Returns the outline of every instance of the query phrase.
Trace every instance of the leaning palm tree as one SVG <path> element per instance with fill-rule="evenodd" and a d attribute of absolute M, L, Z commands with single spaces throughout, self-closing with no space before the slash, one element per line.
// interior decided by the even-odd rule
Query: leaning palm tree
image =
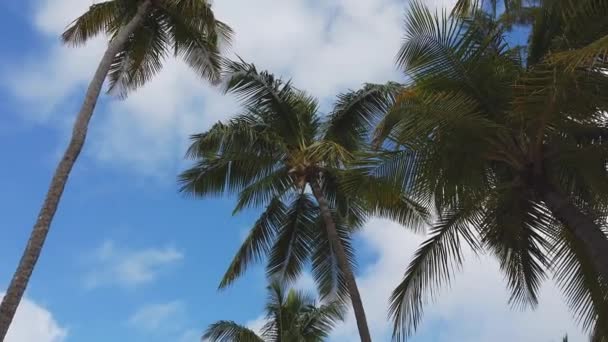
<path fill-rule="evenodd" d="M 536 305 L 540 285 L 549 270 L 553 273 L 575 315 L 597 342 L 608 339 L 608 240 L 606 226 L 608 215 L 608 121 L 607 26 L 608 0 L 555 0 L 546 2 L 537 10 L 527 50 L 511 49 L 505 41 L 504 26 L 483 12 L 474 11 L 468 16 L 434 15 L 420 3 L 413 3 L 407 15 L 406 37 L 397 59 L 412 80 L 395 96 L 395 104 L 378 126 L 375 136 L 377 146 L 389 149 L 375 157 L 369 167 L 384 175 L 402 179 L 409 193 L 432 203 L 438 219 L 408 267 L 404 278 L 393 293 L 390 306 L 396 340 L 409 336 L 420 323 L 424 305 L 436 292 L 438 286 L 449 282 L 454 267 L 462 264 L 464 243 L 477 252 L 490 252 L 497 257 L 511 293 L 510 302 L 516 305 Z"/>
<path fill-rule="evenodd" d="M 71 45 L 81 45 L 100 33 L 106 33 L 110 38 L 108 46 L 87 89 L 81 109 L 76 118 L 70 142 L 57 167 L 25 250 L 0 307 L 0 342 L 4 339 L 37 261 L 72 168 L 84 145 L 88 126 L 105 79 L 109 78 L 109 90 L 123 97 L 130 91 L 143 85 L 162 69 L 164 59 L 171 53 L 183 58 L 201 77 L 213 81 L 218 81 L 221 60 L 219 47 L 230 40 L 231 30 L 227 25 L 215 19 L 211 6 L 206 0 L 112 0 L 92 5 L 88 11 L 74 21 L 62 36 L 64 43 Z"/>
<path fill-rule="evenodd" d="M 389 102 L 382 97 L 391 92 L 366 89 L 341 95 L 328 117 L 323 121 L 319 115 L 317 100 L 266 72 L 258 72 L 253 65 L 240 62 L 229 64 L 225 90 L 236 94 L 244 104 L 244 113 L 225 123 L 218 123 L 208 131 L 194 136 L 188 155 L 197 163 L 181 175 L 182 191 L 199 197 L 226 193 L 239 194 L 235 213 L 247 207 L 262 207 L 266 208 L 237 253 L 220 284 L 221 289 L 227 286 L 243 273 L 250 263 L 268 255 L 267 272 L 269 276 L 292 280 L 299 276 L 306 262 L 312 260 L 312 271 L 322 296 L 343 295 L 347 293 L 350 297 L 362 341 L 371 341 L 363 306 L 353 272 L 353 252 L 350 240 L 351 233 L 362 225 L 367 215 L 374 214 L 390 217 L 406 225 L 415 226 L 424 218 L 424 211 L 389 182 L 348 168 L 365 144 L 366 134 L 362 122 L 387 109 L 382 104 Z M 390 84 L 382 89 L 394 87 Z"/>
<path fill-rule="evenodd" d="M 342 302 L 338 300 L 318 304 L 314 297 L 293 289 L 287 290 L 281 283 L 274 281 L 268 287 L 268 301 L 266 305 L 265 324 L 259 333 L 232 321 L 219 321 L 210 325 L 203 335 L 203 340 L 211 342 L 278 342 L 283 341 L 306 342 L 324 342 L 336 324 L 344 319 L 344 307 Z"/>

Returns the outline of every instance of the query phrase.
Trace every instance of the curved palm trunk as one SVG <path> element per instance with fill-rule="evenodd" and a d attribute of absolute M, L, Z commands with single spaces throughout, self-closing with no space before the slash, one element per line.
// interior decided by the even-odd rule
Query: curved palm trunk
<path fill-rule="evenodd" d="M 327 201 L 317 180 L 310 182 L 313 194 L 318 202 L 321 214 L 327 230 L 327 234 L 331 244 L 335 249 L 339 265 L 345 277 L 346 283 L 351 299 L 361 341 L 364 342 L 371 342 L 371 337 L 364 309 L 359 291 L 352 271 L 348 263 L 347 256 L 337 232 L 336 225 L 333 218 Z"/>
<path fill-rule="evenodd" d="M 114 57 L 126 42 L 128 38 L 141 23 L 151 4 L 151 0 L 146 0 L 139 7 L 137 12 L 128 24 L 124 26 L 109 44 L 87 89 L 84 101 L 75 121 L 70 142 L 64 154 L 55 171 L 48 191 L 26 247 L 18 266 L 0 306 L 0 341 L 4 341 L 12 320 L 26 288 L 31 275 L 40 254 L 54 216 L 72 168 L 81 151 L 85 141 L 88 125 L 91 118 L 105 79 Z"/>
<path fill-rule="evenodd" d="M 604 279 L 608 280 L 608 238 L 598 225 L 594 222 L 592 218 L 582 212 L 574 205 L 570 201 L 568 197 L 549 187 L 545 187 L 541 193 L 543 200 L 553 215 L 569 229 L 584 244 L 590 255 L 595 267 L 598 272 Z"/>

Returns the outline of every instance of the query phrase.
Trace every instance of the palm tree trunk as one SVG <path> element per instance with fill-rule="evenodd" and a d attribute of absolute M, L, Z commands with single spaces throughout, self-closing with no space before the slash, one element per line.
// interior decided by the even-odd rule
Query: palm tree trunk
<path fill-rule="evenodd" d="M 608 280 L 608 237 L 594 221 L 591 217 L 587 215 L 570 202 L 569 198 L 558 191 L 549 186 L 545 186 L 540 192 L 545 203 L 553 215 L 573 233 L 585 246 L 596 269 L 603 279 Z"/>
<path fill-rule="evenodd" d="M 348 261 L 346 253 L 338 235 L 335 222 L 333 218 L 327 201 L 317 180 L 310 182 L 313 194 L 318 202 L 321 214 L 324 221 L 330 243 L 335 250 L 339 266 L 344 274 L 347 286 L 351 299 L 361 341 L 364 342 L 371 342 L 371 337 L 363 305 L 356 281 Z"/>
<path fill-rule="evenodd" d="M 107 74 L 110 68 L 113 58 L 127 41 L 129 37 L 142 22 L 151 4 L 151 0 L 145 0 L 139 7 L 137 12 L 134 16 L 119 32 L 109 44 L 87 89 L 84 101 L 75 121 L 70 142 L 54 173 L 53 177 L 25 250 L 21 258 L 18 266 L 0 306 L 0 342 L 4 341 L 15 313 L 23 295 L 41 251 L 70 173 L 81 151 L 85 141 L 88 126 Z"/>

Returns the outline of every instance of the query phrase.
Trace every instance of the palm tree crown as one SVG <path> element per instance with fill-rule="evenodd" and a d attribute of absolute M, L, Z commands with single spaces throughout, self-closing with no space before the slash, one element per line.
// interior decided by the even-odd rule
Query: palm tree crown
<path fill-rule="evenodd" d="M 252 64 L 232 63 L 228 68 L 226 90 L 235 93 L 243 102 L 245 112 L 226 123 L 218 123 L 207 132 L 194 136 L 188 155 L 196 161 L 196 165 L 181 175 L 182 191 L 199 196 L 227 193 L 237 193 L 238 197 L 235 213 L 245 208 L 262 206 L 266 208 L 234 258 L 220 285 L 224 288 L 242 274 L 250 263 L 268 256 L 267 271 L 269 276 L 292 280 L 298 276 L 306 262 L 312 261 L 312 272 L 322 296 L 350 294 L 354 306 L 362 309 L 352 270 L 354 266 L 354 258 L 350 240 L 351 231 L 360 227 L 369 213 L 390 217 L 408 225 L 417 224 L 425 212 L 389 182 L 349 167 L 364 145 L 366 134 L 362 123 L 385 110 L 389 102 L 386 89 L 394 86 L 369 86 L 360 91 L 340 95 L 334 109 L 324 121 L 319 117 L 317 100 L 266 72 L 258 72 Z M 361 314 L 359 322 L 365 321 Z"/>
<path fill-rule="evenodd" d="M 268 300 L 266 306 L 265 324 L 259 334 L 248 328 L 231 321 L 219 321 L 210 325 L 203 336 L 203 340 L 211 342 L 276 342 L 283 341 L 306 342 L 320 342 L 326 339 L 335 325 L 344 318 L 344 305 L 339 301 L 332 301 L 318 305 L 314 298 L 302 292 L 293 289 L 287 290 L 281 283 L 274 281 L 268 287 Z"/>
<path fill-rule="evenodd" d="M 388 176 L 401 178 L 409 192 L 432 204 L 439 218 L 407 269 L 406 275 L 393 294 L 390 307 L 396 339 L 401 339 L 413 332 L 420 322 L 423 306 L 439 285 L 450 281 L 453 267 L 462 264 L 463 242 L 477 251 L 489 251 L 497 257 L 512 294 L 510 301 L 515 305 L 536 305 L 539 287 L 548 269 L 553 272 L 573 311 L 598 342 L 608 339 L 608 242 L 605 222 L 608 211 L 608 147 L 607 140 L 608 82 L 606 57 L 608 26 L 603 18 L 608 14 L 608 2 L 596 0 L 572 1 L 544 1 L 536 10 L 528 50 L 509 47 L 504 38 L 505 25 L 475 9 L 467 15 L 436 15 L 418 2 L 412 5 L 407 15 L 405 40 L 397 60 L 411 78 L 375 131 L 376 146 L 393 147 L 393 152 L 382 154 L 373 167 Z"/>
<path fill-rule="evenodd" d="M 108 74 L 110 91 L 124 97 L 131 91 L 143 85 L 161 70 L 165 58 L 171 53 L 180 57 L 202 77 L 215 82 L 219 80 L 221 67 L 221 46 L 230 43 L 232 30 L 225 24 L 215 18 L 211 5 L 207 0 L 141 0 L 137 1 L 125 0 L 112 0 L 91 5 L 87 12 L 77 18 L 63 34 L 62 38 L 65 43 L 75 46 L 83 44 L 100 33 L 105 33 L 113 39 L 124 25 L 134 16 L 140 6 L 149 3 L 143 21 L 128 38 L 114 57 Z"/>

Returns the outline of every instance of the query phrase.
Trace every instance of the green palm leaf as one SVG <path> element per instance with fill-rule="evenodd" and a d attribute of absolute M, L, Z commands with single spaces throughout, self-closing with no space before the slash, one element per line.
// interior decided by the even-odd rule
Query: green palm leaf
<path fill-rule="evenodd" d="M 325 130 L 324 141 L 334 141 L 350 151 L 358 150 L 362 148 L 366 142 L 369 128 L 371 128 L 374 122 L 379 119 L 382 113 L 386 112 L 394 102 L 394 97 L 399 91 L 401 87 L 398 83 L 388 83 L 383 85 L 375 84 L 367 84 L 361 89 L 356 91 L 352 91 L 338 95 L 338 99 L 331 114 Z"/>
<path fill-rule="evenodd" d="M 555 240 L 554 254 L 555 277 L 565 296 L 569 307 L 584 329 L 590 332 L 592 336 L 592 341 L 603 341 L 608 340 L 608 329 L 605 323 L 608 319 L 608 283 L 600 279 L 583 244 L 566 229 L 562 229 Z"/>
<path fill-rule="evenodd" d="M 251 330 L 232 321 L 218 321 L 208 327 L 203 336 L 203 340 L 214 342 L 265 342 L 264 340 Z"/>
<path fill-rule="evenodd" d="M 143 25 L 138 28 L 123 47 L 121 51 L 115 57 L 108 75 L 109 81 L 109 92 L 116 94 L 122 98 L 126 97 L 130 91 L 134 90 L 142 86 L 155 76 L 162 68 L 164 59 L 166 55 L 169 41 L 165 31 L 158 19 L 159 13 L 155 13 L 155 16 L 148 18 Z"/>
<path fill-rule="evenodd" d="M 338 259 L 335 248 L 328 237 L 323 222 L 319 219 L 318 223 L 319 227 L 311 245 L 312 247 L 312 267 L 311 271 L 317 285 L 318 291 L 322 299 L 336 297 L 342 300 L 348 297 L 348 290 L 344 274 L 339 265 Z M 338 224 L 337 230 L 341 243 L 347 255 L 349 265 L 353 271 L 356 270 L 356 263 L 354 251 L 351 241 L 351 232 L 345 224 Z M 341 222 L 337 218 L 336 222 Z"/>
<path fill-rule="evenodd" d="M 268 206 L 265 211 L 256 222 L 250 231 L 247 237 L 239 249 L 220 283 L 219 287 L 224 288 L 228 286 L 238 277 L 243 274 L 250 263 L 261 261 L 264 256 L 268 254 L 272 247 L 274 239 L 287 217 L 287 209 L 283 203 L 278 199 L 274 199 Z"/>
<path fill-rule="evenodd" d="M 267 267 L 267 273 L 269 277 L 276 277 L 289 281 L 297 279 L 301 272 L 305 263 L 310 257 L 313 234 L 318 213 L 316 205 L 308 194 L 300 194 L 291 203 L 280 228 L 280 233 L 271 249 Z"/>
<path fill-rule="evenodd" d="M 117 24 L 116 21 L 119 21 L 119 16 L 126 4 L 122 1 L 111 0 L 94 4 L 89 7 L 89 10 L 72 22 L 68 29 L 62 35 L 62 39 L 64 43 L 74 46 L 82 45 L 90 39 L 101 33 L 109 31 L 112 26 Z"/>
<path fill-rule="evenodd" d="M 413 333 L 421 322 L 424 306 L 430 298 L 432 300 L 437 290 L 441 286 L 449 283 L 452 277 L 453 267 L 461 267 L 463 259 L 461 244 L 462 237 L 477 250 L 477 246 L 474 233 L 470 231 L 470 225 L 475 218 L 475 212 L 472 208 L 466 209 L 462 208 L 451 211 L 443 215 L 429 232 L 430 238 L 423 242 L 415 254 L 414 258 L 409 265 L 404 278 L 391 295 L 389 309 L 389 313 L 394 322 L 393 331 L 394 339 L 400 341 L 404 340 Z"/>
<path fill-rule="evenodd" d="M 545 208 L 540 207 L 527 197 L 531 195 L 526 189 L 515 188 L 506 190 L 497 194 L 493 194 L 486 204 L 486 208 L 481 226 L 482 240 L 489 250 L 493 251 L 500 263 L 501 270 L 505 273 L 508 286 L 512 293 L 509 301 L 516 306 L 530 305 L 534 307 L 538 302 L 538 293 L 542 282 L 545 278 L 545 270 L 550 266 L 546 256 L 550 246 L 547 237 L 551 232 L 552 219 Z"/>

